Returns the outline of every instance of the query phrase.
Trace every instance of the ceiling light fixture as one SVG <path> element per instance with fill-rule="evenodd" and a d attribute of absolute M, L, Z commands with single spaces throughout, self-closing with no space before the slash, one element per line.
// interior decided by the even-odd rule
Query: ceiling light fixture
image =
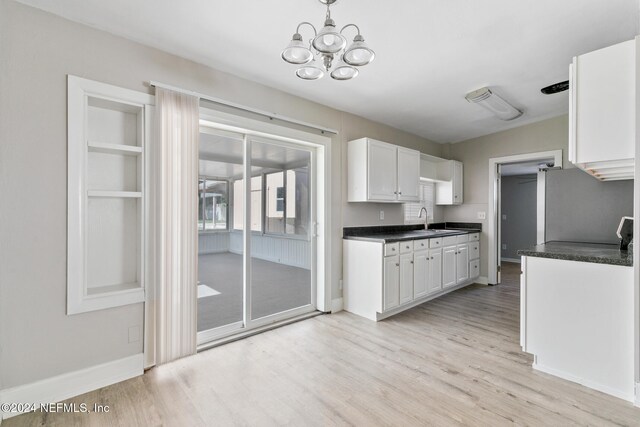
<path fill-rule="evenodd" d="M 515 119 L 523 115 L 523 112 L 515 108 L 488 88 L 485 87 L 468 93 L 465 97 L 469 103 L 476 103 L 496 115 L 499 119 L 507 121 Z"/>
<path fill-rule="evenodd" d="M 325 21 L 322 29 L 318 32 L 312 24 L 306 21 L 299 24 L 288 46 L 283 50 L 281 57 L 288 63 L 301 66 L 295 71 L 298 77 L 305 80 L 316 80 L 322 78 L 325 73 L 322 67 L 336 80 L 350 80 L 359 74 L 358 68 L 372 62 L 375 57 L 374 51 L 366 44 L 358 26 L 354 24 L 346 25 L 338 32 L 335 22 L 331 17 L 330 6 L 338 0 L 318 0 L 327 6 Z M 303 25 L 308 25 L 313 29 L 314 35 L 307 46 L 303 41 L 300 30 Z M 357 31 L 352 44 L 347 47 L 347 40 L 342 33 L 349 27 L 354 27 Z M 322 59 L 322 66 L 318 64 L 313 51 Z M 336 64 L 333 62 L 337 58 Z"/>

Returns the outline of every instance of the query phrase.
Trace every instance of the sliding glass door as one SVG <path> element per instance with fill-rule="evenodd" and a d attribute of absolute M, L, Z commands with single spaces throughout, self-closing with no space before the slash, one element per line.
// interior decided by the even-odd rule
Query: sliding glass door
<path fill-rule="evenodd" d="M 251 321 L 311 305 L 312 277 L 312 253 L 310 180 L 309 175 L 311 160 L 311 151 L 283 145 L 271 140 L 259 139 L 251 139 L 251 162 L 253 179 L 258 181 L 257 190 L 252 189 L 251 212 L 261 212 L 263 233 L 251 233 L 251 278 L 250 283 Z"/>
<path fill-rule="evenodd" d="M 314 207 L 313 172 L 314 148 L 308 145 L 285 142 L 276 138 L 267 138 L 223 131 L 210 127 L 201 127 L 198 189 L 199 193 L 198 322 L 198 340 L 199 344 L 315 310 L 315 279 L 314 270 L 315 238 L 312 225 L 315 220 Z"/>

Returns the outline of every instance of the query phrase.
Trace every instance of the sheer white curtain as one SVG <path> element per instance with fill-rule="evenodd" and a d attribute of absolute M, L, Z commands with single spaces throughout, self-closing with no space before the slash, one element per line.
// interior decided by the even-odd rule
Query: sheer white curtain
<path fill-rule="evenodd" d="M 196 97 L 156 87 L 157 156 L 156 161 L 156 226 L 156 289 L 157 363 L 161 364 L 196 353 L 197 322 L 197 204 L 199 116 L 199 101 Z"/>

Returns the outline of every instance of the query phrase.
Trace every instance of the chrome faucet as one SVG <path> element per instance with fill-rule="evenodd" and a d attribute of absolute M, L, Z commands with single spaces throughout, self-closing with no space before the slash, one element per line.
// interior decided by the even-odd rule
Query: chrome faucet
<path fill-rule="evenodd" d="M 422 213 L 424 210 L 425 218 L 425 229 L 427 228 L 428 216 L 428 215 L 427 211 L 425 207 L 422 207 L 419 213 L 419 214 L 418 218 L 422 218 Z"/>

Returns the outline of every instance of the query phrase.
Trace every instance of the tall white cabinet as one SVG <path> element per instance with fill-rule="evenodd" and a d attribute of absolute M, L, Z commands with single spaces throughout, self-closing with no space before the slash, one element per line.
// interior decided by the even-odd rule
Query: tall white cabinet
<path fill-rule="evenodd" d="M 147 189 L 147 154 L 154 100 L 150 95 L 76 77 L 68 76 L 68 216 L 67 313 L 72 314 L 143 302 L 145 298 L 145 272 Z"/>
<path fill-rule="evenodd" d="M 419 201 L 420 159 L 420 152 L 369 138 L 363 138 L 348 142 L 348 202 L 381 202 L 392 203 L 414 201 Z"/>

